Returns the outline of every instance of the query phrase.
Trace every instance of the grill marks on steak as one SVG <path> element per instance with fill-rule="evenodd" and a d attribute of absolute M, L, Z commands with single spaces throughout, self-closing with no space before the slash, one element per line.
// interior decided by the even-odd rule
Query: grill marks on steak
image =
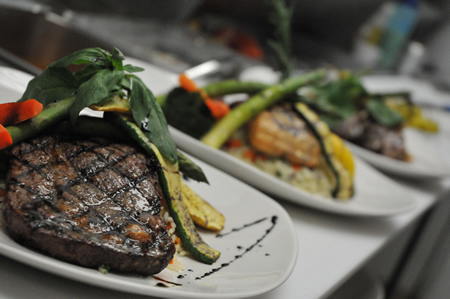
<path fill-rule="evenodd" d="M 156 171 L 159 166 L 158 162 L 148 158 L 133 147 L 125 144 L 111 143 L 102 139 L 79 140 L 66 137 L 44 136 L 20 144 L 11 149 L 12 159 L 8 176 L 4 212 L 8 232 L 13 239 L 22 244 L 39 250 L 56 258 L 88 267 L 110 266 L 113 270 L 149 275 L 157 273 L 164 269 L 173 257 L 175 250 L 173 242 L 168 234 L 166 225 L 159 215 L 161 208 L 161 199 Z"/>

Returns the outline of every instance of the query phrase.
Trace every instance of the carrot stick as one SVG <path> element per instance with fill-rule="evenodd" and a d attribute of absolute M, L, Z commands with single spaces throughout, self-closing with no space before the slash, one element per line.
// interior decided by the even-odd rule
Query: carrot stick
<path fill-rule="evenodd" d="M 5 103 L 0 105 L 0 124 L 5 126 L 14 125 L 21 122 L 31 118 L 39 114 L 43 110 L 43 105 L 39 102 L 34 99 L 31 99 L 23 102 Z"/>
<path fill-rule="evenodd" d="M 211 112 L 213 116 L 217 119 L 219 119 L 227 115 L 230 110 L 230 108 L 227 104 L 222 101 L 214 100 L 207 98 L 206 100 L 205 98 L 205 103 Z"/>
<path fill-rule="evenodd" d="M 217 119 L 224 117 L 230 110 L 228 105 L 222 101 L 214 100 L 209 97 L 206 92 L 197 86 L 195 82 L 183 73 L 179 75 L 179 82 L 181 87 L 187 91 L 192 92 L 199 92 L 205 101 L 205 103 L 211 112 L 213 116 Z"/>
<path fill-rule="evenodd" d="M 12 145 L 13 141 L 11 136 L 4 126 L 0 124 L 0 150 L 9 146 Z"/>
<path fill-rule="evenodd" d="M 192 92 L 199 92 L 200 90 L 200 89 L 193 80 L 188 77 L 187 76 L 187 75 L 183 73 L 179 75 L 179 82 L 181 87 L 187 91 Z"/>

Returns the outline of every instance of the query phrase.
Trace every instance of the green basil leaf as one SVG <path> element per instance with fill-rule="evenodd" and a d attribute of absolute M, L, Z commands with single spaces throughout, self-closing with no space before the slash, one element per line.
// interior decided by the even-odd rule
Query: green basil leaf
<path fill-rule="evenodd" d="M 56 102 L 60 100 L 66 99 L 72 96 L 77 92 L 77 88 L 71 87 L 73 88 L 67 87 L 57 87 L 55 88 L 46 90 L 37 95 L 35 99 L 41 103 L 45 106 L 52 103 Z"/>
<path fill-rule="evenodd" d="M 32 79 L 28 84 L 26 89 L 24 93 L 19 101 L 24 101 L 33 98 L 40 102 L 40 96 L 39 95 L 48 90 L 51 90 L 57 88 L 65 88 L 69 89 L 76 88 L 80 85 L 76 79 L 70 71 L 64 68 L 58 68 L 50 67 L 45 70 L 39 75 Z M 41 102 L 44 106 L 48 103 Z"/>
<path fill-rule="evenodd" d="M 123 69 L 124 70 L 130 73 L 140 72 L 144 71 L 144 69 L 140 67 L 133 66 L 133 65 L 128 64 L 124 66 Z"/>
<path fill-rule="evenodd" d="M 75 52 L 49 65 L 49 67 L 66 67 L 72 64 L 78 65 L 81 64 L 86 64 L 93 63 L 98 61 L 107 60 L 107 58 L 110 54 L 106 51 L 100 48 L 89 48 L 87 49 L 83 49 Z"/>
<path fill-rule="evenodd" d="M 118 48 L 114 47 L 113 50 L 111 57 L 112 60 L 120 61 L 122 62 L 125 58 L 125 56 L 123 54 Z"/>
<path fill-rule="evenodd" d="M 133 79 L 130 101 L 130 105 L 135 122 L 147 137 L 159 150 L 164 157 L 175 163 L 177 160 L 177 152 L 176 147 L 168 130 L 167 122 L 161 108 L 157 102 L 153 94 L 138 77 L 134 76 Z"/>
<path fill-rule="evenodd" d="M 121 51 L 114 47 L 112 55 L 109 58 L 110 62 L 111 62 L 115 69 L 119 70 L 123 70 L 123 61 L 125 57 L 124 56 Z"/>
<path fill-rule="evenodd" d="M 188 177 L 196 181 L 201 182 L 209 183 L 202 169 L 185 155 L 179 151 L 177 152 L 178 156 L 179 168 L 182 173 Z"/>
<path fill-rule="evenodd" d="M 96 73 L 104 68 L 105 67 L 100 64 L 96 63 L 94 63 L 86 65 L 83 69 L 82 69 L 74 73 L 75 78 L 77 79 L 80 84 L 81 84 L 87 81 L 95 75 Z"/>
<path fill-rule="evenodd" d="M 121 85 L 124 89 L 131 90 L 131 80 L 130 76 L 126 75 L 125 76 L 123 80 L 122 79 Z"/>
<path fill-rule="evenodd" d="M 311 88 L 306 92 L 305 98 L 309 95 L 309 99 L 315 103 L 314 108 L 322 112 L 327 113 L 335 117 L 345 119 L 355 114 L 358 110 L 360 104 L 359 99 L 368 94 L 361 83 L 358 76 L 354 75 L 349 75 L 348 77 L 316 86 Z"/>
<path fill-rule="evenodd" d="M 321 95 L 318 100 L 319 102 L 323 101 L 323 105 L 329 104 L 335 107 L 336 111 L 344 118 L 347 118 L 353 115 L 358 111 L 357 107 L 353 101 L 353 92 L 350 92 L 351 86 L 342 81 L 338 81 L 332 84 L 331 84 L 321 91 Z"/>
<path fill-rule="evenodd" d="M 90 105 L 99 103 L 105 100 L 109 99 L 113 96 L 113 92 L 120 83 L 124 77 L 124 72 L 120 70 L 103 69 L 99 71 L 89 80 L 82 84 L 79 88 L 77 93 L 76 100 L 73 105 L 70 112 L 70 120 L 74 125 L 78 116 L 81 111 L 82 110 Z"/>
<path fill-rule="evenodd" d="M 131 94 L 131 76 L 129 75 L 125 75 L 121 83 L 121 89 L 123 89 L 123 93 L 124 93 L 123 97 L 129 99 Z"/>
<path fill-rule="evenodd" d="M 300 95 L 297 97 L 293 97 L 294 101 L 298 101 L 303 103 L 314 109 L 317 113 L 321 113 L 326 114 L 339 119 L 344 119 L 343 113 L 335 106 L 330 103 L 324 95 L 320 96 L 322 92 L 315 86 L 308 86 L 300 89 Z"/>
<path fill-rule="evenodd" d="M 404 119 L 400 114 L 390 108 L 380 101 L 375 99 L 371 99 L 366 102 L 366 107 L 368 110 L 370 115 L 380 124 L 386 127 L 394 127 L 403 123 Z"/>

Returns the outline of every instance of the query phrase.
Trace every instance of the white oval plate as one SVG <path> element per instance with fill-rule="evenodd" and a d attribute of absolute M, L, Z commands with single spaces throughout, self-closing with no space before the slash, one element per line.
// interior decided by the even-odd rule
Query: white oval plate
<path fill-rule="evenodd" d="M 409 162 L 400 161 L 371 151 L 354 144 L 347 142 L 348 145 L 354 153 L 374 166 L 386 172 L 396 175 L 414 179 L 432 179 L 450 176 L 450 160 L 448 153 L 449 146 L 448 137 L 442 130 L 446 125 L 445 123 L 441 126 L 441 131 L 436 134 L 430 134 L 411 128 L 405 128 L 404 133 L 405 147 L 408 153 L 412 156 L 413 160 Z M 431 84 L 406 77 L 385 75 L 363 77 L 362 82 L 369 91 L 374 93 L 410 91 L 414 102 L 442 105 L 450 103 L 450 96 L 437 91 Z M 431 118 L 437 120 L 442 119 L 442 114 L 424 109 L 424 113 L 428 113 Z M 448 113 L 444 118 L 450 117 Z"/>
<path fill-rule="evenodd" d="M 221 234 L 262 219 L 264 220 L 249 227 L 219 238 L 213 233 L 202 229 L 200 232 L 204 240 L 213 247 L 221 251 L 221 256 L 217 262 L 212 265 L 206 265 L 186 257 L 179 257 L 186 269 L 180 273 L 166 269 L 156 276 L 165 280 L 181 284 L 181 286 L 163 288 L 156 285 L 162 281 L 151 278 L 136 277 L 109 273 L 105 275 L 94 269 L 88 269 L 60 261 L 28 249 L 11 240 L 5 232 L 5 228 L 0 226 L 0 254 L 37 268 L 71 279 L 98 286 L 125 292 L 169 298 L 239 298 L 256 296 L 274 289 L 280 285 L 290 276 L 296 263 L 298 248 L 296 233 L 289 215 L 278 203 L 260 192 L 215 168 L 193 158 L 207 175 L 210 185 L 189 181 L 188 184 L 201 196 L 223 213 L 226 219 L 226 224 Z M 8 89 L 0 83 L 0 102 L 9 102 L 17 100 L 23 91 Z M 19 71 L 0 67 L 0 82 L 4 79 L 1 74 L 13 74 Z M 195 279 L 227 263 L 231 264 L 199 280 Z M 275 215 L 277 220 L 272 231 L 258 243 L 257 241 L 265 235 L 267 230 L 273 226 L 272 220 Z M 283 244 L 283 250 L 280 250 L 279 244 Z M 244 255 L 235 260 L 236 255 Z M 26 83 L 19 86 L 26 87 Z M 246 252 L 253 245 L 252 249 Z"/>

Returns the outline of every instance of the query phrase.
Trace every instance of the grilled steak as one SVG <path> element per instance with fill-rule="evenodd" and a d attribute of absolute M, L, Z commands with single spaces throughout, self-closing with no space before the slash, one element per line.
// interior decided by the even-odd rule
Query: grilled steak
<path fill-rule="evenodd" d="M 147 275 L 158 273 L 166 267 L 175 253 L 175 247 L 164 222 L 159 216 L 161 209 L 161 200 L 156 169 L 160 167 L 158 162 L 149 158 L 130 145 L 114 143 L 101 139 L 79 139 L 68 137 L 44 136 L 20 143 L 11 150 L 11 164 L 7 179 L 7 192 L 4 205 L 4 214 L 9 235 L 19 243 L 38 250 L 55 258 L 87 267 L 109 266 L 112 270 Z"/>
<path fill-rule="evenodd" d="M 361 139 L 365 132 L 367 120 L 369 117 L 368 110 L 362 110 L 347 119 L 332 127 L 332 131 L 343 139 L 352 141 Z"/>
<path fill-rule="evenodd" d="M 365 135 L 361 138 L 360 143 L 363 147 L 373 151 L 392 158 L 400 160 L 407 160 L 408 158 L 405 148 L 402 128 L 387 128 L 378 124 L 372 122 L 366 124 Z"/>
<path fill-rule="evenodd" d="M 407 161 L 409 157 L 406 151 L 403 136 L 403 131 L 401 127 L 389 128 L 383 126 L 375 122 L 369 115 L 367 110 L 363 110 L 332 128 L 333 132 L 342 138 L 350 141 L 372 151 L 395 159 Z"/>

